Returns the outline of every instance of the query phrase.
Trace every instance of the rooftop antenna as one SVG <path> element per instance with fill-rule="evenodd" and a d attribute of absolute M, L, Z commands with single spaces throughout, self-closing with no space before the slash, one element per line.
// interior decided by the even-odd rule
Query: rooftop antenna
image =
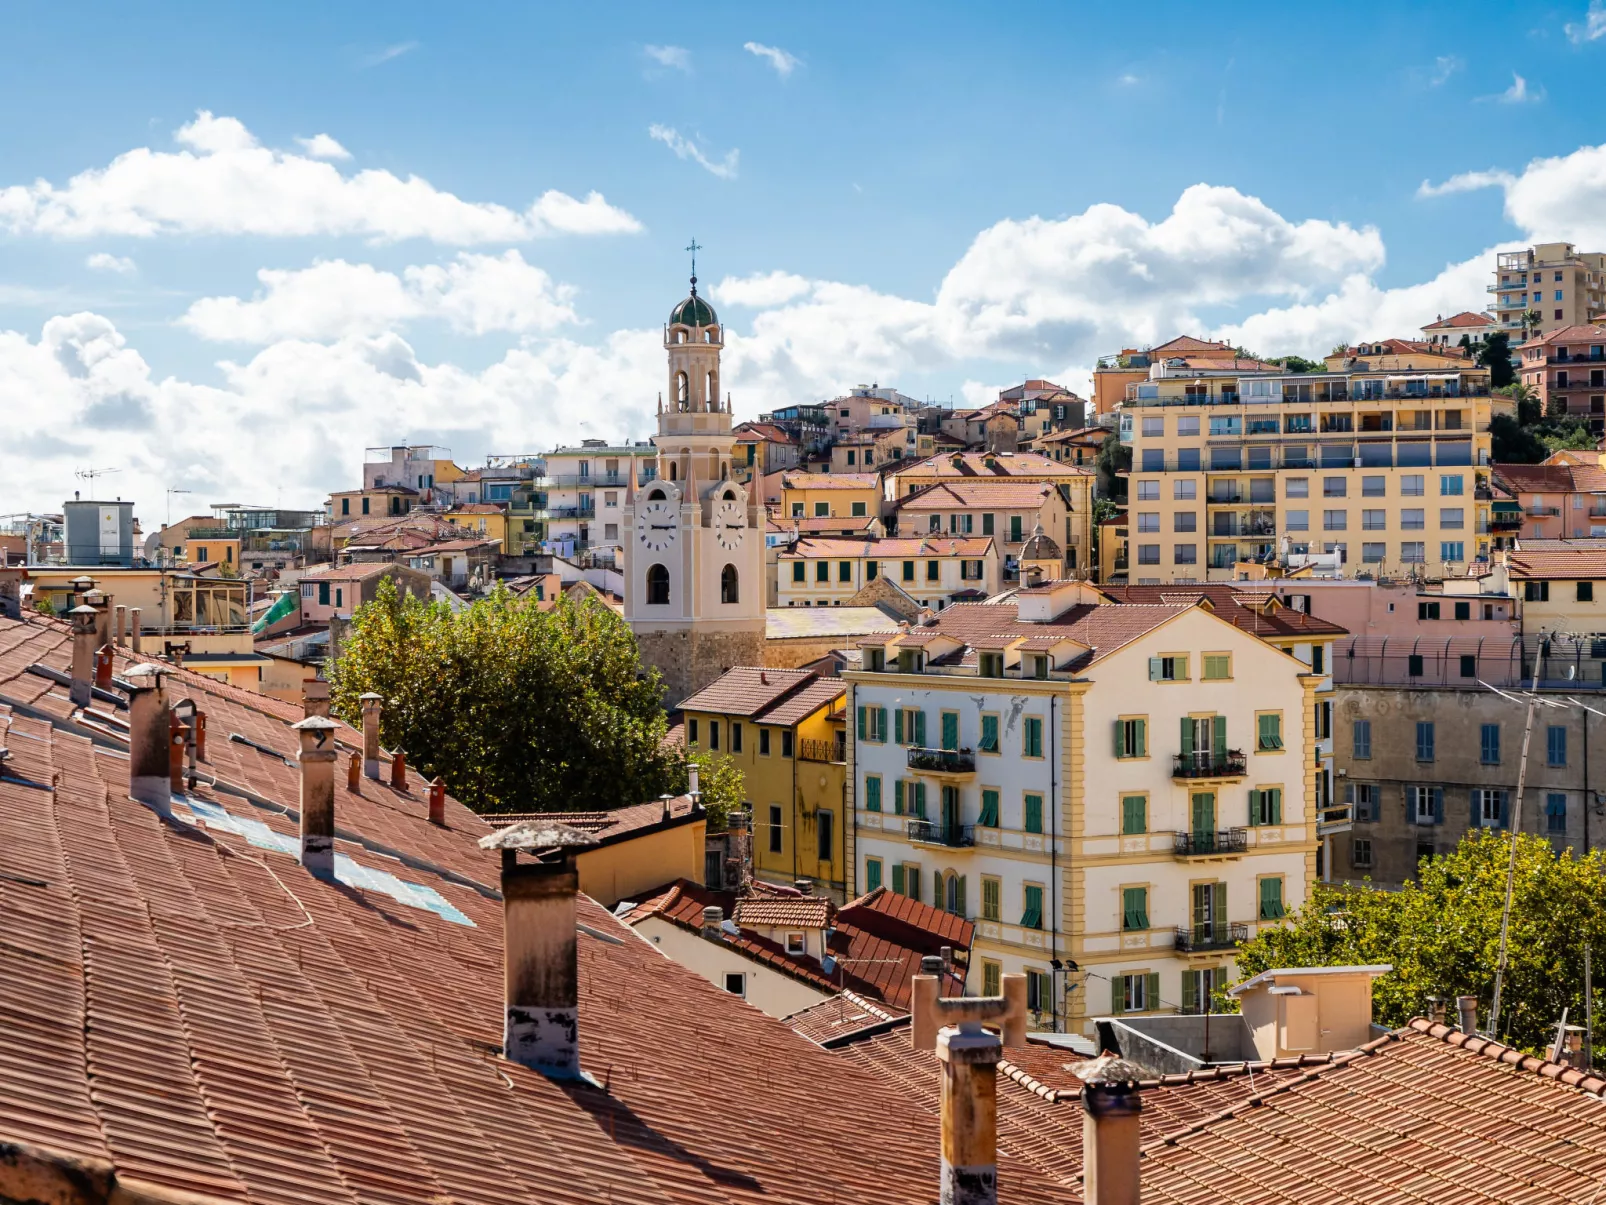
<path fill-rule="evenodd" d="M 121 468 L 102 468 L 100 469 L 87 469 L 75 470 L 74 475 L 78 479 L 88 481 L 92 491 L 94 487 L 94 481 L 97 477 L 115 474 L 120 472 Z"/>
<path fill-rule="evenodd" d="M 170 488 L 166 490 L 167 499 L 166 506 L 166 518 L 164 523 L 164 527 L 171 526 L 171 499 L 176 494 L 183 495 L 187 495 L 192 492 L 186 489 Z"/>

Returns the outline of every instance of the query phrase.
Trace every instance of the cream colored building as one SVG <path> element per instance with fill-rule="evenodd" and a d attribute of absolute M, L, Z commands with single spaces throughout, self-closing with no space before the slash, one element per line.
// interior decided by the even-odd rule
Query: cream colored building
<path fill-rule="evenodd" d="M 865 668 L 849 672 L 849 787 L 855 821 L 850 852 L 858 892 L 881 885 L 976 919 L 971 982 L 984 994 L 996 991 L 1001 973 L 1025 972 L 1035 1025 L 1080 1033 L 1096 1015 L 1193 1009 L 1230 980 L 1236 945 L 1302 903 L 1317 869 L 1315 692 L 1322 679 L 1297 659 L 1194 603 L 1112 604 L 1088 583 L 1067 581 L 1019 593 L 1009 602 L 950 607 L 930 626 L 861 641 Z"/>
<path fill-rule="evenodd" d="M 1088 546 L 1081 542 L 1086 526 L 1072 508 L 1067 488 L 1054 483 L 983 478 L 948 481 L 899 496 L 891 509 L 899 535 L 980 535 L 993 537 L 998 543 L 1006 577 L 1014 577 L 1024 543 L 1039 526 L 1063 551 L 1061 570 L 1053 576 L 1087 575 L 1089 567 Z"/>
<path fill-rule="evenodd" d="M 1510 400 L 1490 395 L 1488 370 L 1459 357 L 1409 352 L 1390 342 L 1360 346 L 1328 371 L 1303 374 L 1173 371 L 1156 363 L 1147 382 L 1131 386 L 1120 417 L 1120 434 L 1134 453 L 1128 479 L 1129 581 L 1147 583 L 1232 579 L 1238 561 L 1268 561 L 1284 554 L 1339 553 L 1346 572 L 1443 575 L 1464 573 L 1471 561 L 1488 558 L 1491 496 L 1488 477 L 1491 416 L 1511 409 Z"/>
<path fill-rule="evenodd" d="M 781 475 L 780 507 L 776 520 L 853 517 L 877 517 L 884 513 L 880 477 L 874 473 L 809 473 L 798 470 Z"/>
<path fill-rule="evenodd" d="M 1606 306 L 1606 253 L 1579 253 L 1571 243 L 1538 244 L 1523 251 L 1498 253 L 1492 283 L 1487 287 L 1491 297 L 1487 312 L 1495 318 L 1497 330 L 1513 334 L 1513 345 L 1520 340 L 1526 312 L 1535 311 L 1539 316 L 1538 332 L 1543 336 L 1564 327 L 1587 324 Z"/>
<path fill-rule="evenodd" d="M 799 539 L 777 556 L 777 606 L 842 606 L 868 584 L 884 576 L 925 607 L 940 609 L 956 601 L 982 599 L 998 591 L 1001 580 L 1001 563 L 995 539 L 987 536 L 951 537 L 945 535 L 871 539 L 828 537 Z"/>

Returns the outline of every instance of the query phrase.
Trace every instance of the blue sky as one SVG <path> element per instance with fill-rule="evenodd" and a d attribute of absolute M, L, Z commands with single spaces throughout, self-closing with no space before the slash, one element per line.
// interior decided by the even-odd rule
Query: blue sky
<path fill-rule="evenodd" d="M 1540 236 L 1606 249 L 1606 124 L 1597 89 L 1606 67 L 1606 10 L 1582 0 L 1563 5 L 1090 5 L 340 5 L 13 8 L 0 69 L 0 399 L 14 438 L 0 442 L 0 512 L 52 506 L 72 488 L 74 467 L 121 467 L 113 481 L 152 518 L 168 485 L 210 500 L 313 502 L 354 475 L 363 444 L 435 438 L 467 461 L 589 434 L 645 436 L 662 367 L 656 327 L 685 287 L 687 239 L 702 242 L 701 278 L 732 329 L 727 377 L 739 416 L 875 379 L 919 395 L 975 401 L 1027 374 L 1081 386 L 1096 355 L 1186 330 L 1238 338 L 1267 353 L 1323 351 L 1339 338 L 1407 333 L 1442 310 L 1481 307 L 1489 251 Z"/>

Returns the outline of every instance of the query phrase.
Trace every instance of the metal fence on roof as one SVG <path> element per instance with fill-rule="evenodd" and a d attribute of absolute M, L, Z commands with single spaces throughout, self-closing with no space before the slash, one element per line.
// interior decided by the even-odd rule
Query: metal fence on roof
<path fill-rule="evenodd" d="M 1580 690 L 1606 690 L 1606 636 L 1528 635 L 1519 637 L 1462 637 L 1356 636 L 1339 641 L 1334 645 L 1332 675 L 1335 685 L 1375 685 L 1478 689 L 1480 681 L 1491 685 L 1524 689 L 1535 688 L 1535 670 L 1543 675 L 1536 684 L 1540 688 Z"/>

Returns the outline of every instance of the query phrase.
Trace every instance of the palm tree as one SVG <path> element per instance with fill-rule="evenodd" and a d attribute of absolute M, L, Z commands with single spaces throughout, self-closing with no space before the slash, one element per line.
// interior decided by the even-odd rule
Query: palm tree
<path fill-rule="evenodd" d="M 1529 309 L 1523 313 L 1522 322 L 1522 327 L 1524 334 L 1524 342 L 1539 331 L 1542 321 L 1542 315 L 1537 309 Z"/>

